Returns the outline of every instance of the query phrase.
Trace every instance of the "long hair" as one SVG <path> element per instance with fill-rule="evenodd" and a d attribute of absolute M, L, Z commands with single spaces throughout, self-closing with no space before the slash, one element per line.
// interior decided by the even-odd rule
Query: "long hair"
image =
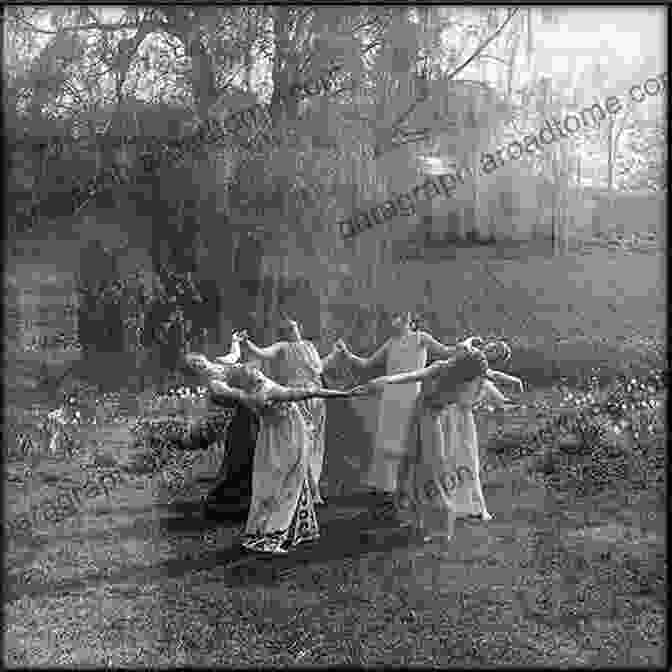
<path fill-rule="evenodd" d="M 498 341 L 493 341 L 483 346 L 482 351 L 489 362 L 497 361 L 498 362 L 504 363 L 510 360 L 512 353 L 510 346 L 505 341 L 497 340 Z"/>
<path fill-rule="evenodd" d="M 226 377 L 226 381 L 228 385 L 248 392 L 254 392 L 260 385 L 263 379 L 263 374 L 258 370 L 249 364 L 237 364 L 230 367 L 227 372 Z"/>
<path fill-rule="evenodd" d="M 218 379 L 233 387 L 249 392 L 254 392 L 260 387 L 264 379 L 263 373 L 250 364 L 219 364 L 211 362 L 206 356 L 198 353 L 190 353 L 185 356 L 185 364 L 194 372 L 207 379 Z"/>
<path fill-rule="evenodd" d="M 208 377 L 222 377 L 227 375 L 229 367 L 211 362 L 205 355 L 198 353 L 188 353 L 184 359 L 185 364 L 189 370 L 196 373 L 201 376 Z"/>

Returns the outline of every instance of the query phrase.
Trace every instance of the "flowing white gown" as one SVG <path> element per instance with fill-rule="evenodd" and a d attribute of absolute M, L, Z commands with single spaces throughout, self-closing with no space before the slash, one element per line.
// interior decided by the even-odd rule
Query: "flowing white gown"
<path fill-rule="evenodd" d="M 396 493 L 400 463 L 408 451 L 407 435 L 411 419 L 421 387 L 420 382 L 414 383 L 384 386 L 380 400 L 377 430 L 374 442 L 371 464 L 365 482 L 367 486 L 390 493 Z M 392 339 L 387 349 L 386 374 L 389 375 L 416 370 L 425 367 L 427 362 L 427 349 L 422 344 L 420 332 L 412 332 L 401 337 Z"/>
<path fill-rule="evenodd" d="M 485 520 L 491 517 L 487 509 L 480 478 L 480 463 L 477 430 L 472 408 L 482 393 L 480 383 L 461 386 L 458 402 L 449 406 L 444 416 L 444 430 L 446 454 L 457 472 L 467 474 L 466 478 L 459 479 L 454 495 L 455 513 L 457 517 L 474 516 L 482 515 Z"/>
<path fill-rule="evenodd" d="M 405 514 L 410 514 L 412 524 L 429 537 L 452 538 L 455 517 L 458 509 L 456 498 L 457 492 L 464 482 L 475 481 L 482 496 L 478 476 L 478 452 L 474 465 L 472 449 L 477 449 L 475 426 L 471 409 L 474 402 L 481 395 L 483 379 L 481 374 L 472 378 L 473 373 L 487 370 L 487 361 L 482 355 L 480 359 L 462 357 L 439 361 L 435 363 L 440 369 L 439 374 L 423 381 L 420 393 L 409 425 L 408 440 L 408 456 L 401 466 L 399 490 L 405 501 Z M 452 440 L 461 442 L 469 438 L 468 465 L 458 465 L 450 453 L 445 430 L 446 415 L 451 407 L 455 407 L 459 423 L 452 426 L 458 427 L 457 438 Z"/>

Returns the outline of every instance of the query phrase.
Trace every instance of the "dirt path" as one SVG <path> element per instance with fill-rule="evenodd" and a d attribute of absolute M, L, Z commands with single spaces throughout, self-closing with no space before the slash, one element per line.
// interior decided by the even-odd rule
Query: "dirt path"
<path fill-rule="evenodd" d="M 453 543 L 420 546 L 402 533 L 367 534 L 358 517 L 364 506 L 356 496 L 333 496 L 319 515 L 323 534 L 319 542 L 282 559 L 241 555 L 236 542 L 237 528 L 201 520 L 197 499 L 207 488 L 196 467 L 192 484 L 181 497 L 166 498 L 158 479 L 127 473 L 125 481 L 108 495 L 86 500 L 79 513 L 64 522 L 39 526 L 32 540 L 20 539 L 8 545 L 5 599 L 6 661 L 7 665 L 287 665 L 324 663 L 457 665 L 474 664 L 662 664 L 665 588 L 658 580 L 664 560 L 664 498 L 653 491 L 637 497 L 606 495 L 597 502 L 560 498 L 527 476 L 522 465 L 488 472 L 484 490 L 495 519 L 488 524 L 459 522 Z M 74 474 L 71 465 L 41 462 L 39 468 L 51 476 L 39 492 L 41 500 L 57 490 L 60 476 L 80 483 L 101 470 L 100 456 Z M 120 425 L 93 436 L 111 457 L 108 467 L 126 462 L 127 431 Z M 8 487 L 11 512 L 29 505 L 19 481 Z"/>

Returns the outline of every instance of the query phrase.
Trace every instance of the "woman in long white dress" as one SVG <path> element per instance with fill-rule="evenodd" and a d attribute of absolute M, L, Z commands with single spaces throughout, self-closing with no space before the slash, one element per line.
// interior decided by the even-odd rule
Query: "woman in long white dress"
<path fill-rule="evenodd" d="M 416 528 L 425 538 L 440 537 L 448 539 L 452 536 L 457 507 L 456 494 L 464 469 L 459 469 L 447 451 L 443 427 L 443 420 L 447 407 L 458 404 L 459 411 L 468 426 L 475 432 L 470 402 L 485 392 L 501 404 L 508 401 L 487 378 L 517 383 L 522 389 L 522 382 L 518 379 L 491 369 L 483 352 L 472 348 L 467 348 L 451 359 L 440 361 L 416 371 L 377 378 L 353 390 L 353 394 L 366 394 L 382 390 L 388 385 L 398 385 L 412 382 L 421 383 L 421 391 L 416 401 L 406 437 L 408 442 L 407 457 L 402 466 L 400 477 L 400 489 L 407 497 Z M 474 478 L 477 474 L 478 463 L 469 465 Z M 474 433 L 471 437 L 473 447 L 478 448 Z"/>
<path fill-rule="evenodd" d="M 486 521 L 492 519 L 492 515 L 488 512 L 480 478 L 480 462 L 477 429 L 473 412 L 473 407 L 487 398 L 498 404 L 504 403 L 504 399 L 489 381 L 479 380 L 460 386 L 455 403 L 448 406 L 444 416 L 444 426 L 446 453 L 458 472 L 467 474 L 466 478 L 460 479 L 455 492 L 455 512 L 458 517 L 476 518 Z M 491 343 L 484 347 L 483 351 L 489 361 L 507 362 L 512 353 L 505 343 L 500 341 Z M 522 382 L 517 378 L 489 368 L 488 376 L 500 383 L 514 384 L 522 393 Z"/>
<path fill-rule="evenodd" d="M 395 498 L 398 493 L 398 475 L 401 462 L 407 454 L 408 447 L 406 437 L 413 412 L 421 387 L 420 382 L 411 382 L 403 385 L 383 386 L 381 395 L 376 435 L 374 441 L 371 462 L 365 481 L 366 485 L 373 490 L 374 504 L 378 518 L 392 518 L 401 523 L 397 516 L 399 503 Z M 421 369 L 426 366 L 428 355 L 446 358 L 455 354 L 458 348 L 443 345 L 426 332 L 413 330 L 411 314 L 407 312 L 394 315 L 392 324 L 396 332 L 374 354 L 367 358 L 354 355 L 341 340 L 337 346 L 349 361 L 363 368 L 368 368 L 385 363 L 387 376 Z"/>
<path fill-rule="evenodd" d="M 349 396 L 349 392 L 319 388 L 290 388 L 279 385 L 250 365 L 231 364 L 219 365 L 211 362 L 203 355 L 187 355 L 187 364 L 206 379 L 212 400 L 228 402 L 231 398 L 247 405 L 260 415 L 260 427 L 253 460 L 252 494 L 249 512 L 243 538 L 243 547 L 249 550 L 266 553 L 283 554 L 290 548 L 302 542 L 319 538 L 319 530 L 309 478 L 308 427 L 304 416 L 296 403 L 313 397 L 340 398 Z M 191 431 L 192 438 L 198 434 L 198 426 Z"/>
<path fill-rule="evenodd" d="M 321 358 L 314 344 L 303 337 L 300 326 L 296 320 L 286 317 L 283 325 L 288 331 L 288 338 L 277 342 L 267 347 L 258 347 L 246 336 L 242 342 L 255 357 L 272 363 L 272 376 L 279 384 L 295 387 L 317 388 L 322 386 L 322 373 L 331 366 L 338 354 L 334 349 L 327 357 Z M 312 398 L 298 403 L 309 425 L 310 455 L 310 481 L 314 499 L 316 504 L 323 504 L 324 500 L 320 491 L 320 481 L 323 469 L 325 449 L 326 404 L 323 398 Z"/>
<path fill-rule="evenodd" d="M 474 406 L 487 398 L 500 405 L 507 401 L 489 381 L 476 380 L 463 385 L 458 389 L 456 402 L 447 407 L 444 418 L 445 453 L 458 474 L 467 474 L 463 478 L 459 478 L 454 494 L 455 516 L 480 519 L 486 521 L 491 520 L 493 516 L 488 512 L 480 478 L 480 463 L 478 437 L 473 411 Z"/>

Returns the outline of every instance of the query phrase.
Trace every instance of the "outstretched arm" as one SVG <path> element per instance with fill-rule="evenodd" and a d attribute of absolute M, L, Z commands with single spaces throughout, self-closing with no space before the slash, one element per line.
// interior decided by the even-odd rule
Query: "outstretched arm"
<path fill-rule="evenodd" d="M 301 401 L 312 398 L 346 398 L 352 395 L 347 391 L 324 388 L 312 388 L 286 387 L 278 385 L 273 385 L 268 389 L 264 395 L 264 399 L 269 402 Z"/>
<path fill-rule="evenodd" d="M 432 357 L 445 359 L 455 355 L 458 349 L 458 346 L 446 346 L 438 341 L 428 333 L 423 331 L 424 332 L 420 332 L 421 344 L 423 347 L 427 348 L 428 352 Z"/>
<path fill-rule="evenodd" d="M 337 364 L 339 358 L 351 363 L 353 362 L 352 357 L 354 357 L 353 353 L 350 352 L 348 347 L 342 338 L 338 338 L 334 343 L 332 347 L 332 351 L 322 360 L 324 370 Z"/>
<path fill-rule="evenodd" d="M 523 383 L 521 379 L 517 377 L 511 376 L 502 372 L 496 370 L 488 369 L 486 373 L 486 377 L 494 381 L 501 383 L 509 383 L 518 387 L 519 391 L 523 393 Z"/>
<path fill-rule="evenodd" d="M 230 350 L 228 354 L 224 356 L 216 357 L 215 361 L 221 364 L 234 364 L 238 362 L 240 358 L 241 354 L 240 345 L 240 339 L 237 333 L 234 332 L 231 345 Z"/>
<path fill-rule="evenodd" d="M 334 347 L 330 353 L 326 356 L 321 359 L 323 370 L 325 370 L 335 365 L 340 354 L 338 350 Z"/>
<path fill-rule="evenodd" d="M 259 401 L 253 397 L 256 395 L 251 395 L 237 388 L 232 387 L 220 380 L 216 379 L 212 379 L 208 381 L 208 388 L 212 399 L 215 403 L 227 400 L 233 400 L 244 404 L 256 410 Z"/>
<path fill-rule="evenodd" d="M 383 385 L 390 384 L 404 384 L 418 382 L 435 376 L 439 374 L 441 370 L 440 363 L 435 363 L 427 367 L 413 371 L 374 378 L 369 382 L 354 389 L 356 394 L 363 394 L 380 389 Z"/>
<path fill-rule="evenodd" d="M 214 402 L 232 399 L 246 405 L 256 411 L 269 403 L 299 401 L 317 397 L 324 398 L 345 398 L 351 396 L 347 391 L 336 390 L 321 388 L 310 389 L 306 388 L 291 388 L 278 385 L 269 385 L 263 392 L 251 394 L 237 388 L 231 387 L 218 380 L 213 380 L 208 384 Z"/>
<path fill-rule="evenodd" d="M 243 342 L 254 356 L 260 359 L 268 360 L 276 357 L 281 351 L 284 345 L 284 341 L 279 341 L 267 347 L 258 347 L 247 337 Z"/>
<path fill-rule="evenodd" d="M 386 360 L 387 350 L 389 343 L 389 339 L 372 355 L 367 358 L 360 357 L 356 355 L 348 350 L 344 350 L 344 353 L 347 359 L 361 367 L 366 368 L 381 364 Z"/>
<path fill-rule="evenodd" d="M 482 389 L 478 399 L 478 401 L 482 401 L 484 399 L 489 399 L 501 406 L 511 401 L 489 380 L 483 380 Z"/>

